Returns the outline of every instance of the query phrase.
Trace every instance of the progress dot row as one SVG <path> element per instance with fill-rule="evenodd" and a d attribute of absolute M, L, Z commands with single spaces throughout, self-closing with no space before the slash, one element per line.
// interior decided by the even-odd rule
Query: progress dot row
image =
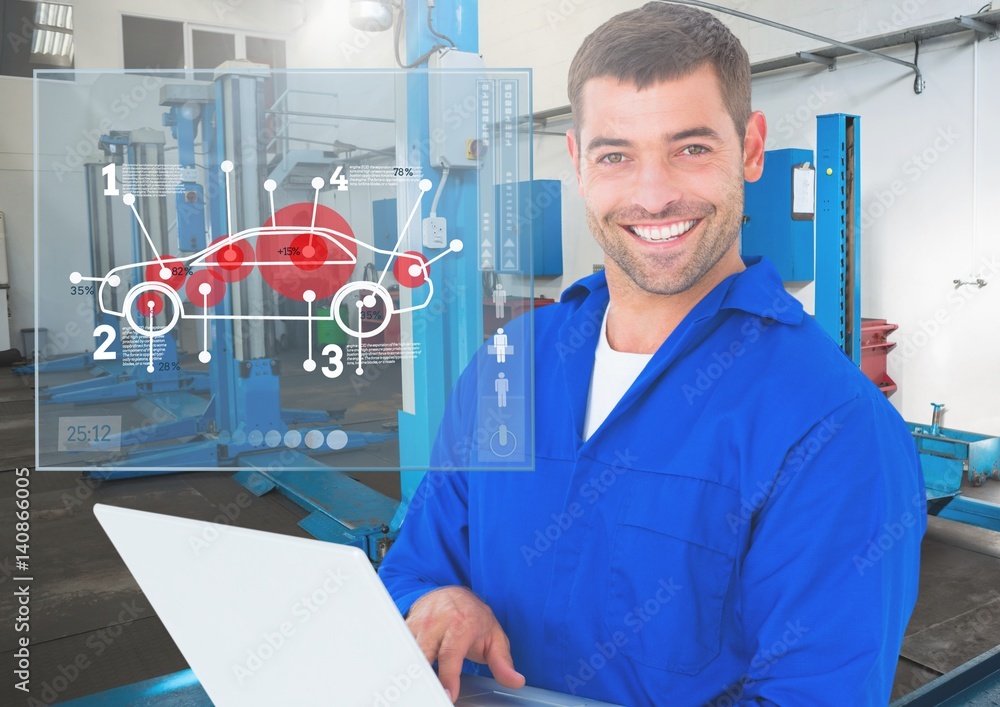
<path fill-rule="evenodd" d="M 326 434 L 319 430 L 309 430 L 304 433 L 298 430 L 289 430 L 283 433 L 273 429 L 266 432 L 259 430 L 253 430 L 248 433 L 241 431 L 236 432 L 232 437 L 232 442 L 237 445 L 246 443 L 253 447 L 263 447 L 276 448 L 282 445 L 287 448 L 293 449 L 303 446 L 312 450 L 319 449 L 325 445 L 333 450 L 340 450 L 345 448 L 349 440 L 346 432 L 342 430 L 333 430 Z"/>

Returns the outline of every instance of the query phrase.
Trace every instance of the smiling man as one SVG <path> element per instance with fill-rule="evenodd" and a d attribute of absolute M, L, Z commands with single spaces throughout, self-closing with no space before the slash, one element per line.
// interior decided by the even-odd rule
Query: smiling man
<path fill-rule="evenodd" d="M 764 167 L 765 118 L 751 109 L 749 58 L 737 39 L 711 15 L 684 6 L 651 3 L 608 20 L 584 41 L 569 70 L 569 89 L 575 124 L 567 138 L 591 232 L 605 253 L 605 270 L 571 285 L 557 304 L 535 313 L 535 472 L 474 472 L 428 475 L 379 573 L 446 688 L 455 696 L 464 658 L 486 665 L 498 681 L 515 689 L 525 683 L 626 705 L 886 705 L 902 637 L 916 598 L 920 542 L 926 523 L 922 476 L 911 436 L 897 412 L 784 289 L 776 270 L 765 260 L 739 257 L 744 181 L 758 179 Z M 468 468 L 479 428 L 476 396 L 498 372 L 482 352 L 460 381 L 440 429 L 432 465 Z M 516 351 L 525 340 L 524 319 L 504 328 Z"/>

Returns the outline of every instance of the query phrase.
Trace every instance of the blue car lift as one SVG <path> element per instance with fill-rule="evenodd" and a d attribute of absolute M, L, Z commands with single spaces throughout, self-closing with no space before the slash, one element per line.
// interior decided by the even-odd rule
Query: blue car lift
<path fill-rule="evenodd" d="M 231 466 L 249 467 L 236 478 L 254 492 L 265 492 L 269 484 L 264 478 L 273 468 L 330 471 L 327 467 L 283 442 L 291 424 L 312 424 L 312 431 L 326 436 L 339 429 L 326 411 L 281 409 L 278 361 L 266 357 L 237 359 L 231 320 L 224 318 L 233 312 L 231 288 L 215 310 L 224 316 L 212 319 L 213 354 L 207 376 L 209 400 L 181 391 L 172 391 L 159 400 L 142 399 L 139 406 L 169 406 L 172 420 L 125 432 L 107 441 L 126 447 L 137 444 L 191 438 L 195 439 L 128 453 L 113 461 L 84 472 L 93 478 L 116 479 Z M 196 86 L 164 87 L 163 102 L 171 108 L 163 118 L 178 140 L 181 171 L 194 169 L 194 144 L 200 122 L 206 145 L 206 166 L 210 181 L 212 233 L 225 235 L 229 230 L 225 177 L 220 165 L 228 153 L 242 160 L 246 179 L 235 177 L 243 213 L 256 215 L 259 211 L 248 195 L 259 191 L 259 184 L 250 185 L 264 165 L 258 161 L 259 145 L 241 136 L 264 134 L 257 121 L 262 117 L 238 110 L 241 98 L 253 97 L 260 89 L 261 73 L 222 73 L 209 92 Z M 182 247 L 204 248 L 204 221 L 198 205 L 202 192 L 191 176 L 178 199 L 178 222 L 201 228 L 199 239 L 192 239 L 188 230 L 182 231 Z M 395 433 L 351 433 L 338 449 L 353 449 L 396 439 Z M 335 504 L 314 503 L 313 514 L 333 513 L 354 528 L 360 526 L 353 510 L 337 509 Z M 355 488 L 361 506 L 376 506 L 388 520 L 396 504 L 387 511 L 371 497 L 367 487 L 347 479 Z M 324 523 L 307 519 L 306 528 L 324 529 Z M 237 128 L 227 132 L 225 120 L 231 116 Z M 263 442 L 278 434 L 277 444 Z M 366 509 L 361 518 L 371 516 L 371 509 Z M 305 498 L 307 494 L 299 492 L 292 497 Z"/>
<path fill-rule="evenodd" d="M 460 298 L 438 317 L 430 318 L 420 332 L 414 331 L 414 338 L 424 351 L 444 351 L 445 355 L 438 357 L 424 356 L 413 362 L 413 400 L 421 402 L 421 416 L 402 410 L 398 414 L 400 436 L 408 443 L 400 447 L 400 467 L 406 469 L 428 469 L 430 465 L 431 440 L 443 417 L 449 391 L 453 390 L 460 375 L 482 342 L 483 314 L 480 296 Z M 478 2 L 474 0 L 457 0 L 447 5 L 439 3 L 433 8 L 437 33 L 451 38 L 460 52 L 478 53 Z M 474 207 L 478 199 L 476 174 L 471 170 L 452 171 L 449 180 L 449 198 L 442 199 L 437 213 L 464 233 L 478 233 L 479 224 Z M 424 73 L 412 73 L 407 80 L 407 145 L 428 145 L 430 138 L 428 75 Z M 411 64 L 440 43 L 439 37 L 432 34 L 426 20 L 429 11 L 427 0 L 407 0 L 405 14 L 406 62 Z M 443 281 L 451 283 L 469 293 L 480 292 L 482 279 L 476 257 L 445 259 L 438 263 Z M 426 471 L 400 471 L 401 500 L 390 527 L 396 533 L 406 514 L 409 505 Z M 428 150 L 420 150 L 419 157 L 422 175 L 440 174 L 441 166 L 431 164 Z M 422 202 L 421 218 L 430 216 L 430 202 Z"/>
<path fill-rule="evenodd" d="M 860 183 L 860 117 L 841 113 L 817 116 L 816 198 L 815 319 L 857 366 L 861 367 L 861 282 L 860 273 L 861 251 L 860 225 L 861 220 Z"/>
<path fill-rule="evenodd" d="M 151 373 L 143 366 L 123 366 L 121 362 L 121 333 L 120 320 L 103 312 L 94 297 L 94 320 L 96 324 L 110 326 L 115 333 L 114 341 L 108 349 L 115 354 L 115 360 L 100 360 L 90 353 L 15 368 L 14 373 L 23 374 L 89 371 L 91 379 L 48 388 L 40 387 L 38 395 L 40 404 L 70 403 L 87 404 L 134 400 L 166 393 L 202 393 L 208 391 L 208 378 L 205 373 L 185 370 L 179 366 L 176 345 L 173 337 L 164 337 L 165 348 L 161 360 L 171 364 Z M 109 272 L 114 267 L 114 237 L 109 214 L 111 197 L 104 194 L 103 163 L 89 163 L 85 169 L 93 272 L 97 275 Z M 134 139 L 130 132 L 116 132 L 99 138 L 99 146 L 114 164 L 138 164 L 151 161 L 162 163 L 162 143 Z M 132 223 L 132 254 L 134 263 L 146 260 L 138 224 Z M 140 214 L 145 213 L 144 200 L 140 199 L 136 204 Z M 113 300 L 116 296 L 113 290 L 109 295 Z"/>
<path fill-rule="evenodd" d="M 932 515 L 1000 532 L 1000 505 L 963 496 L 960 490 L 964 480 L 975 486 L 980 486 L 990 479 L 1000 478 L 1000 438 L 973 432 L 947 428 L 940 425 L 944 404 L 932 403 L 932 424 L 907 423 L 915 439 L 920 456 L 927 492 L 928 510 Z"/>
<path fill-rule="evenodd" d="M 219 451 L 217 459 L 239 456 L 240 465 L 253 467 L 237 473 L 236 479 L 258 496 L 274 488 L 314 512 L 300 524 L 318 538 L 361 546 L 375 562 L 381 558 L 397 531 L 424 472 L 401 471 L 402 502 L 397 507 L 395 502 L 300 454 L 325 474 L 282 471 L 288 450 L 248 453 L 239 445 Z M 414 336 L 424 350 L 449 350 L 446 357 L 422 357 L 414 362 L 414 397 L 424 409 L 422 415 L 399 411 L 400 446 L 401 468 L 428 468 L 430 457 L 430 438 L 442 418 L 448 394 L 481 342 L 482 316 L 481 297 L 470 297 L 449 308 Z M 74 707 L 102 707 L 122 704 L 165 707 L 211 707 L 211 701 L 190 669 L 65 703 Z M 440 4 L 435 7 L 436 31 L 452 38 L 462 51 L 478 52 L 478 8 L 476 0 L 457 0 L 446 7 Z M 442 199 L 437 212 L 459 228 L 476 231 L 476 177 L 473 173 L 452 175 L 448 184 L 455 198 Z M 427 75 L 416 71 L 407 80 L 407 144 L 426 144 L 429 134 Z M 426 26 L 427 0 L 406 0 L 406 60 L 411 63 L 439 42 Z M 481 277 L 475 257 L 440 261 L 441 277 L 476 292 L 481 286 Z M 242 395 L 244 403 L 250 390 L 237 384 L 229 388 L 213 375 L 213 403 L 217 405 L 216 418 L 224 424 L 231 421 L 232 401 Z M 215 321 L 215 358 L 231 358 L 232 331 Z M 420 166 L 425 176 L 434 173 L 427 154 L 421 153 Z M 218 158 L 211 157 L 210 173 L 218 175 Z M 216 81 L 221 107 L 222 81 Z M 429 215 L 429 203 L 423 203 L 423 216 Z M 213 221 L 217 233 L 227 232 L 219 224 Z M 346 517 L 359 519 L 353 528 Z M 446 336 L 446 332 L 461 332 L 461 336 Z"/>
<path fill-rule="evenodd" d="M 444 356 L 423 356 L 412 362 L 414 387 L 410 398 L 404 391 L 404 408 L 419 400 L 421 416 L 402 409 L 398 414 L 400 446 L 400 468 L 405 469 L 427 469 L 430 461 L 430 442 L 443 416 L 448 394 L 481 342 L 482 308 L 476 304 L 481 298 L 462 298 L 438 317 L 429 318 L 420 331 L 414 331 L 414 342 L 425 351 L 448 351 Z M 237 473 L 237 480 L 256 494 L 274 488 L 309 508 L 321 502 L 326 510 L 315 512 L 299 524 L 318 538 L 345 534 L 343 523 L 329 523 L 338 516 L 332 505 L 344 502 L 315 487 L 332 481 L 322 476 L 256 469 Z M 474 208 L 477 202 L 477 174 L 458 171 L 449 176 L 449 196 L 442 199 L 437 212 L 463 232 L 477 232 L 478 224 Z M 476 0 L 458 0 L 448 6 L 435 6 L 435 20 L 437 32 L 452 38 L 460 51 L 478 52 L 478 6 Z M 377 561 L 396 535 L 423 475 L 424 471 L 400 471 L 401 500 L 398 506 L 392 500 L 389 515 L 371 516 L 381 536 L 369 535 L 369 555 Z M 414 71 L 407 79 L 407 126 L 406 145 L 427 145 L 430 135 L 427 73 Z M 427 27 L 428 6 L 426 0 L 408 0 L 406 10 L 406 63 L 412 63 L 440 42 Z M 476 258 L 443 259 L 438 265 L 441 279 L 476 293 L 482 284 Z M 419 156 L 421 173 L 427 176 L 439 172 L 439 165 L 431 165 L 427 151 L 421 150 Z M 381 512 L 387 508 L 384 497 L 377 494 L 366 503 Z M 422 217 L 430 216 L 430 202 L 422 203 Z M 398 203 L 405 203 L 404 194 L 399 194 Z"/>

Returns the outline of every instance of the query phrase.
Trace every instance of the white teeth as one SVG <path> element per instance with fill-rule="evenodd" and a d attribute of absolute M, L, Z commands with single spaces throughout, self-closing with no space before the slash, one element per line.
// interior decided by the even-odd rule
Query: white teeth
<path fill-rule="evenodd" d="M 697 220 L 688 220 L 690 221 L 676 222 L 669 226 L 663 227 L 655 227 L 633 226 L 629 228 L 634 234 L 647 241 L 662 241 L 676 238 L 690 230 L 697 222 Z"/>

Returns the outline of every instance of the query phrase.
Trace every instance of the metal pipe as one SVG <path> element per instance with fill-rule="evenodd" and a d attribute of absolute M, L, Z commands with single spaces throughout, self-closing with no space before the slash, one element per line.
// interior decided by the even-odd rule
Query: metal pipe
<path fill-rule="evenodd" d="M 916 75 L 916 86 L 921 88 L 915 92 L 921 93 L 923 84 L 922 74 L 916 63 L 909 62 L 870 50 L 826 37 L 739 11 L 698 0 L 654 0 L 665 3 L 689 5 L 711 10 L 738 17 L 744 19 L 834 45 L 852 52 L 864 54 L 901 65 L 913 70 Z"/>
<path fill-rule="evenodd" d="M 931 403 L 933 409 L 932 418 L 931 434 L 937 436 L 940 434 L 940 425 L 945 407 L 945 404 Z"/>
<path fill-rule="evenodd" d="M 395 123 L 395 119 L 333 114 L 316 113 L 296 111 L 280 111 L 271 109 L 264 112 L 267 114 L 278 115 L 291 115 L 303 117 L 324 118 L 331 119 L 350 120 L 354 120 L 370 122 Z"/>

